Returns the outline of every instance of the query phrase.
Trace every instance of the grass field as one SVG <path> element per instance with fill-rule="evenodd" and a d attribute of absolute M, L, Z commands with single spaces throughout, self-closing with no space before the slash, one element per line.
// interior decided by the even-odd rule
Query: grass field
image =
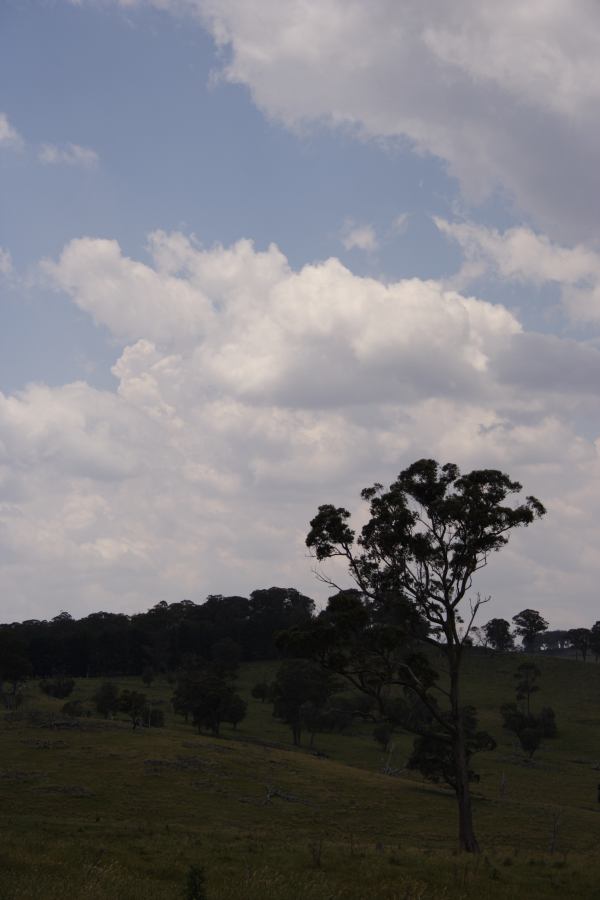
<path fill-rule="evenodd" d="M 529 764 L 501 728 L 498 707 L 513 696 L 513 672 L 523 657 L 473 655 L 468 661 L 465 700 L 479 707 L 481 724 L 498 739 L 498 750 L 476 758 L 482 781 L 474 787 L 476 829 L 484 850 L 477 860 L 456 854 L 456 809 L 451 792 L 401 771 L 413 739 L 407 735 L 397 736 L 391 762 L 401 773 L 393 777 L 381 773 L 385 760 L 366 726 L 353 728 L 347 735 L 318 735 L 315 744 L 325 757 L 292 748 L 289 730 L 272 718 L 270 706 L 249 698 L 253 683 L 273 676 L 273 665 L 253 664 L 243 667 L 238 688 L 249 701 L 248 716 L 235 732 L 226 725 L 221 739 L 198 735 L 168 710 L 172 686 L 160 679 L 147 688 L 128 678 L 120 686 L 137 686 L 165 709 L 166 728 L 133 730 L 125 720 L 80 719 L 80 727 L 60 728 L 62 702 L 46 698 L 32 682 L 18 716 L 7 716 L 0 726 L 0 899 L 75 898 L 130 900 L 185 898 L 189 866 L 204 866 L 208 900 L 324 900 L 476 898 L 600 897 L 600 806 L 596 799 L 600 775 L 600 666 L 562 659 L 535 658 L 543 674 L 533 704 L 554 706 L 560 735 L 544 745 Z M 73 697 L 89 698 L 99 683 L 91 679 L 79 682 Z"/>

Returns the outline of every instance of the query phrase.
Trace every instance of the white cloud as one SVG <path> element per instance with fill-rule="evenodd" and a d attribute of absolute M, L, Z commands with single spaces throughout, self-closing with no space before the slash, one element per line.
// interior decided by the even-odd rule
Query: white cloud
<path fill-rule="evenodd" d="M 595 615 L 598 564 L 592 552 L 600 537 L 595 520 L 600 469 L 596 442 L 578 434 L 572 419 L 580 412 L 597 417 L 599 403 L 593 391 L 584 396 L 576 381 L 585 366 L 591 380 L 600 369 L 600 352 L 574 342 L 553 341 L 534 348 L 539 367 L 527 368 L 533 342 L 512 314 L 502 308 L 416 278 L 391 284 L 357 276 L 335 259 L 293 270 L 276 246 L 260 252 L 249 241 L 203 249 L 182 235 L 157 232 L 150 239 L 151 264 L 126 258 L 116 242 L 87 238 L 69 243 L 57 262 L 44 264 L 49 276 L 82 307 L 127 343 L 114 367 L 118 391 L 97 391 L 83 383 L 54 388 L 33 385 L 18 395 L 0 398 L 0 582 L 5 598 L 21 598 L 4 612 L 9 618 L 52 613 L 66 606 L 79 613 L 96 608 L 137 609 L 160 599 L 201 598 L 210 591 L 243 592 L 267 583 L 291 584 L 318 595 L 303 543 L 309 521 L 319 503 L 331 501 L 360 508 L 359 489 L 373 481 L 392 479 L 403 466 L 424 455 L 457 461 L 465 468 L 482 465 L 503 467 L 550 506 L 549 521 L 515 537 L 509 552 L 487 572 L 480 586 L 496 595 L 496 612 L 513 613 L 526 604 L 546 610 L 555 623 L 574 621 L 574 614 L 564 609 L 564 586 L 572 572 L 584 621 Z M 546 376 L 572 359 L 573 384 Z"/>
<path fill-rule="evenodd" d="M 92 169 L 96 167 L 99 161 L 98 154 L 92 149 L 88 148 L 72 143 L 68 143 L 62 147 L 54 144 L 46 143 L 40 146 L 38 154 L 38 158 L 43 164 L 52 165 L 67 165 L 79 167 L 87 169 Z"/>
<path fill-rule="evenodd" d="M 4 146 L 6 147 L 19 149 L 22 146 L 23 142 L 22 138 L 16 129 L 10 123 L 5 113 L 0 113 L 0 147 Z"/>
<path fill-rule="evenodd" d="M 254 0 L 113 0 L 120 7 L 152 7 L 175 15 L 195 17 L 228 55 L 220 77 L 247 86 L 255 103 L 268 115 L 297 130 L 313 122 L 353 130 L 360 136 L 408 141 L 417 152 L 439 156 L 460 181 L 468 200 L 478 202 L 499 189 L 556 239 L 584 240 L 595 231 L 600 190 L 600 131 L 596 128 L 600 109 L 600 6 L 592 0 L 555 2 L 510 0 L 495 5 L 474 0 L 371 0 Z"/>
<path fill-rule="evenodd" d="M 370 252 L 375 251 L 378 247 L 378 242 L 376 233 L 374 227 L 370 224 L 358 225 L 352 222 L 347 222 L 343 227 L 341 241 L 346 250 L 358 249 Z"/>
<path fill-rule="evenodd" d="M 0 247 L 0 274 L 5 275 L 9 275 L 12 273 L 13 269 L 11 254 L 7 249 Z"/>
<path fill-rule="evenodd" d="M 471 200 L 480 200 L 500 187 L 553 235 L 584 238 L 595 227 L 600 185 L 597 161 L 600 150 L 600 134 L 597 127 L 600 97 L 600 7 L 589 0 L 566 3 L 531 2 L 525 10 L 520 0 L 491 5 L 474 0 L 402 0 L 375 0 L 367 4 L 359 0 L 258 0 L 250 5 L 244 0 L 140 0 L 136 3 L 119 1 L 121 6 L 149 6 L 178 15 L 194 15 L 209 29 L 217 43 L 231 52 L 222 77 L 248 87 L 257 106 L 294 129 L 312 121 L 352 128 L 366 136 L 408 139 L 418 152 L 431 153 L 445 160 Z"/>
<path fill-rule="evenodd" d="M 371 399 L 432 391 L 480 390 L 475 379 L 485 371 L 489 359 L 521 326 L 505 309 L 443 290 L 438 283 L 412 280 L 386 285 L 373 279 L 356 277 L 335 258 L 293 272 L 282 254 L 273 244 L 266 252 L 256 252 L 249 241 L 241 241 L 230 248 L 197 249 L 180 234 L 155 233 L 150 244 L 156 268 L 123 257 L 116 242 L 90 239 L 73 240 L 64 250 L 58 263 L 44 265 L 56 285 L 69 292 L 77 304 L 119 337 L 141 337 L 166 347 L 195 345 L 192 379 L 208 380 L 234 396 L 260 402 L 274 401 L 293 406 L 349 405 Z"/>
<path fill-rule="evenodd" d="M 437 217 L 436 224 L 439 230 L 460 245 L 465 261 L 458 275 L 452 280 L 455 285 L 462 286 L 483 275 L 492 274 L 505 280 L 513 280 L 540 286 L 551 282 L 561 286 L 564 305 L 573 318 L 585 321 L 600 321 L 600 254 L 582 244 L 569 248 L 551 242 L 547 236 L 538 234 L 525 227 L 514 227 L 503 232 L 472 223 L 451 223 Z"/>

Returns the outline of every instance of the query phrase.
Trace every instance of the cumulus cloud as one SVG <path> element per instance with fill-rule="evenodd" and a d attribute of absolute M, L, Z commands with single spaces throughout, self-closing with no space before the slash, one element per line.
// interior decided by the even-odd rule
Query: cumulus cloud
<path fill-rule="evenodd" d="M 0 112 L 0 147 L 14 148 L 18 148 L 22 146 L 23 142 L 22 138 L 16 129 L 10 123 L 6 114 Z"/>
<path fill-rule="evenodd" d="M 210 591 L 243 592 L 267 583 L 291 584 L 319 596 L 303 544 L 308 522 L 321 502 L 336 502 L 360 509 L 359 489 L 375 480 L 390 481 L 402 467 L 425 454 L 471 466 L 498 466 L 519 479 L 551 507 L 548 520 L 535 528 L 544 536 L 518 534 L 502 564 L 492 566 L 480 586 L 496 594 L 498 610 L 510 615 L 526 604 L 543 608 L 556 622 L 573 620 L 562 608 L 565 571 L 573 572 L 584 615 L 592 616 L 598 567 L 592 550 L 599 537 L 593 515 L 598 471 L 596 434 L 579 435 L 575 416 L 599 411 L 597 398 L 578 389 L 577 377 L 597 377 L 600 352 L 584 345 L 528 334 L 509 310 L 415 278 L 391 284 L 357 276 L 335 258 L 294 270 L 276 245 L 260 251 L 247 241 L 205 248 L 179 233 L 155 232 L 149 239 L 147 262 L 126 258 L 116 242 L 89 238 L 70 242 L 56 261 L 43 263 L 48 278 L 124 344 L 113 370 L 119 386 L 115 392 L 95 390 L 83 382 L 56 389 L 34 384 L 15 396 L 0 396 L 0 574 L 5 598 L 16 598 L 4 615 L 18 617 L 52 613 L 65 606 L 79 613 L 93 608 L 136 609 L 159 599 L 202 598 Z M 547 374 L 572 359 L 572 386 Z"/>
<path fill-rule="evenodd" d="M 414 396 L 428 391 L 477 393 L 490 358 L 521 326 L 507 310 L 442 289 L 438 283 L 414 279 L 387 285 L 374 279 L 357 277 L 334 258 L 293 272 L 284 256 L 274 245 L 259 253 L 247 240 L 229 248 L 198 249 L 181 234 L 168 235 L 158 232 L 151 236 L 150 246 L 156 268 L 124 257 L 115 241 L 81 239 L 68 244 L 57 263 L 44 264 L 55 284 L 70 293 L 76 303 L 122 338 L 144 337 L 165 347 L 194 345 L 189 376 L 199 382 L 208 381 L 236 397 L 260 403 L 273 401 L 289 406 L 353 405 L 375 399 Z"/>
<path fill-rule="evenodd" d="M 96 167 L 99 161 L 99 156 L 93 149 L 84 147 L 80 145 L 72 143 L 68 143 L 62 147 L 54 144 L 46 143 L 40 147 L 38 154 L 38 158 L 43 164 L 50 165 L 66 165 L 80 167 L 86 169 L 92 169 Z"/>

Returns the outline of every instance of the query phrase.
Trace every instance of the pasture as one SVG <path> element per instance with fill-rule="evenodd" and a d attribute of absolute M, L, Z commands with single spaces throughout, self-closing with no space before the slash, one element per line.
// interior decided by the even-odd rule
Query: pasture
<path fill-rule="evenodd" d="M 166 727 L 133 729 L 126 719 L 105 720 L 95 716 L 69 721 L 59 712 L 63 702 L 44 696 L 35 682 L 26 685 L 24 702 L 16 713 L 5 713 L 0 724 L 0 899 L 51 900 L 82 897 L 92 900 L 168 900 L 187 897 L 186 879 L 191 866 L 204 867 L 208 900 L 433 900 L 437 898 L 600 897 L 600 804 L 596 801 L 600 774 L 600 666 L 571 660 L 534 657 L 543 674 L 533 704 L 555 708 L 559 733 L 528 762 L 501 725 L 500 704 L 513 698 L 513 672 L 525 656 L 471 653 L 465 673 L 465 701 L 478 707 L 481 725 L 494 735 L 499 747 L 474 759 L 482 780 L 474 786 L 475 825 L 484 852 L 476 859 L 456 854 L 456 804 L 448 787 L 428 783 L 403 769 L 413 738 L 407 734 L 395 735 L 393 751 L 384 755 L 371 736 L 372 724 L 354 724 L 345 734 L 317 734 L 314 748 L 292 749 L 289 729 L 272 717 L 270 705 L 249 697 L 254 683 L 272 677 L 276 663 L 244 664 L 237 689 L 248 701 L 248 715 L 236 731 L 224 725 L 222 737 L 200 735 L 169 709 L 173 685 L 159 677 L 148 688 L 136 679 L 112 679 L 121 686 L 143 690 L 165 713 Z M 87 702 L 99 684 L 93 679 L 78 680 L 73 697 Z"/>

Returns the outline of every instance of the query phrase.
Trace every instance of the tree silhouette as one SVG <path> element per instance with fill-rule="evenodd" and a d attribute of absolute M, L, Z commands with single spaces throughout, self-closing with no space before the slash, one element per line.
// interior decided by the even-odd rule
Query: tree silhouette
<path fill-rule="evenodd" d="M 380 483 L 362 491 L 362 497 L 369 505 L 369 517 L 358 537 L 349 524 L 350 512 L 329 504 L 320 507 L 307 538 L 307 544 L 319 561 L 342 558 L 357 590 L 347 617 L 339 607 L 323 619 L 321 632 L 314 635 L 314 650 L 328 666 L 345 675 L 356 687 L 371 693 L 380 704 L 384 694 L 383 685 L 398 685 L 417 698 L 434 725 L 427 734 L 440 740 L 433 752 L 451 760 L 452 778 L 458 806 L 460 848 L 474 853 L 479 850 L 472 823 L 469 758 L 472 751 L 460 696 L 460 673 L 464 650 L 482 600 L 479 596 L 463 610 L 475 574 L 486 565 L 491 554 L 504 548 L 514 527 L 527 526 L 546 511 L 534 496 L 514 507 L 507 502 L 522 486 L 498 470 L 475 470 L 463 476 L 455 464 L 439 465 L 436 461 L 423 458 L 404 470 L 386 492 Z M 449 675 L 447 686 L 440 684 L 427 659 L 411 648 L 415 638 L 435 646 L 444 653 Z M 351 646 L 360 615 L 364 620 L 364 649 L 354 656 L 342 650 L 345 637 Z M 374 673 L 364 668 L 369 651 L 381 661 Z M 330 577 L 322 573 L 320 577 L 340 589 Z M 422 716 L 415 729 L 423 731 Z"/>
<path fill-rule="evenodd" d="M 537 610 L 530 609 L 526 609 L 513 616 L 516 632 L 522 639 L 523 647 L 526 652 L 535 652 L 537 637 L 548 629 L 548 623 L 540 614 Z"/>
<path fill-rule="evenodd" d="M 514 640 L 510 630 L 510 625 L 507 620 L 500 618 L 493 618 L 483 627 L 487 643 L 495 650 L 502 652 L 508 652 L 514 648 Z"/>

